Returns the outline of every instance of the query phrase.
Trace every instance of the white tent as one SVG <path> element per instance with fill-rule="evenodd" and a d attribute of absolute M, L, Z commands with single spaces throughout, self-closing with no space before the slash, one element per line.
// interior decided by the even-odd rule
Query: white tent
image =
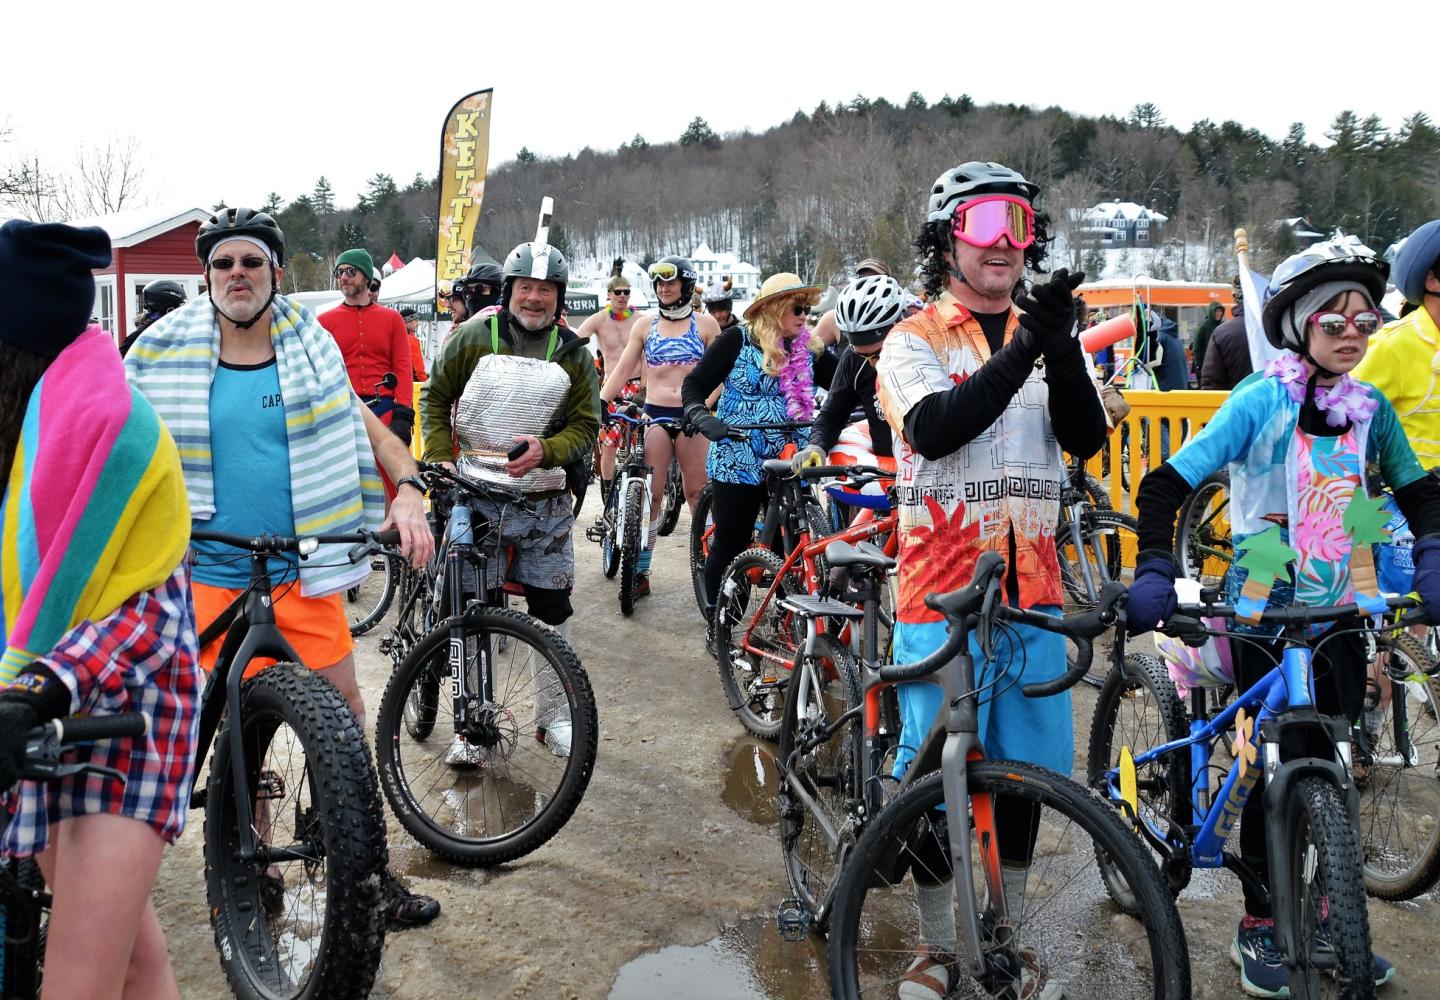
<path fill-rule="evenodd" d="M 380 294 L 380 303 L 392 306 L 403 303 L 418 303 L 433 302 L 435 294 L 435 262 L 416 258 L 383 279 Z"/>

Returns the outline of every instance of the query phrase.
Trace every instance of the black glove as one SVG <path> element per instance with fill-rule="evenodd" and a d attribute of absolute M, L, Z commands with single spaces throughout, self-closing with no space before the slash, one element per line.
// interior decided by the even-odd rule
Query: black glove
<path fill-rule="evenodd" d="M 730 428 L 724 421 L 710 413 L 703 405 L 693 403 L 685 411 L 685 417 L 689 425 L 712 442 L 716 442 L 726 439 L 730 434 Z"/>
<path fill-rule="evenodd" d="M 1153 630 L 1170 618 L 1176 611 L 1178 600 L 1174 587 L 1177 571 L 1173 558 L 1166 554 L 1156 554 L 1153 549 L 1149 555 L 1142 553 L 1138 560 L 1134 580 L 1128 589 L 1126 633 L 1133 637 Z"/>
<path fill-rule="evenodd" d="M 397 404 L 393 408 L 389 429 L 403 442 L 408 446 L 411 442 L 413 434 L 414 409 Z"/>
<path fill-rule="evenodd" d="M 17 783 L 23 766 L 27 735 L 37 724 L 69 714 L 70 692 L 46 666 L 35 663 L 0 693 L 0 790 L 8 790 Z"/>
<path fill-rule="evenodd" d="M 1076 328 L 1073 290 L 1084 281 L 1084 272 L 1071 273 L 1062 268 L 1056 271 L 1048 283 L 1034 287 L 1030 293 L 1021 296 L 1017 304 L 1023 312 L 1020 322 L 1021 326 L 1033 332 L 1041 352 L 1049 359 L 1052 355 L 1067 355 L 1079 351 L 1078 339 L 1072 335 Z"/>

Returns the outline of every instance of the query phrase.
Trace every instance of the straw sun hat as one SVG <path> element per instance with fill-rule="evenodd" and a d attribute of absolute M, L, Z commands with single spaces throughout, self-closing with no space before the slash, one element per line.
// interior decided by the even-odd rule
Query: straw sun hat
<path fill-rule="evenodd" d="M 798 294 L 808 297 L 818 297 L 823 290 L 818 286 L 806 283 L 795 273 L 781 272 L 771 276 L 764 281 L 756 298 L 752 300 L 746 308 L 745 315 L 748 319 L 761 304 L 783 296 Z"/>

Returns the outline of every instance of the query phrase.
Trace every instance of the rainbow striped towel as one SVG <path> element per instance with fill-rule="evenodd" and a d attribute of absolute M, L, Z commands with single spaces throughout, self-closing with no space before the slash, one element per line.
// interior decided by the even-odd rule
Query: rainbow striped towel
<path fill-rule="evenodd" d="M 158 587 L 183 560 L 189 540 L 189 517 L 180 464 L 174 442 L 145 398 L 126 384 L 117 348 L 108 334 L 93 324 L 50 364 L 30 397 L 0 508 L 0 593 L 0 634 L 5 646 L 0 665 L 0 684 L 8 684 L 37 657 L 45 655 L 76 625 L 105 618 L 137 593 Z"/>

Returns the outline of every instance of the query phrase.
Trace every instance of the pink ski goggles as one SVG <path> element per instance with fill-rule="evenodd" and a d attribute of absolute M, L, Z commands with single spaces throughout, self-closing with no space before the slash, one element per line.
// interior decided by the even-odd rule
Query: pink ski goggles
<path fill-rule="evenodd" d="M 1028 248 L 1034 241 L 1034 212 L 1029 203 L 1021 198 L 1008 195 L 989 195 L 963 203 L 955 210 L 953 235 L 970 245 L 978 247 L 991 247 L 1003 236 L 1007 237 L 1011 245 L 1017 249 Z"/>

